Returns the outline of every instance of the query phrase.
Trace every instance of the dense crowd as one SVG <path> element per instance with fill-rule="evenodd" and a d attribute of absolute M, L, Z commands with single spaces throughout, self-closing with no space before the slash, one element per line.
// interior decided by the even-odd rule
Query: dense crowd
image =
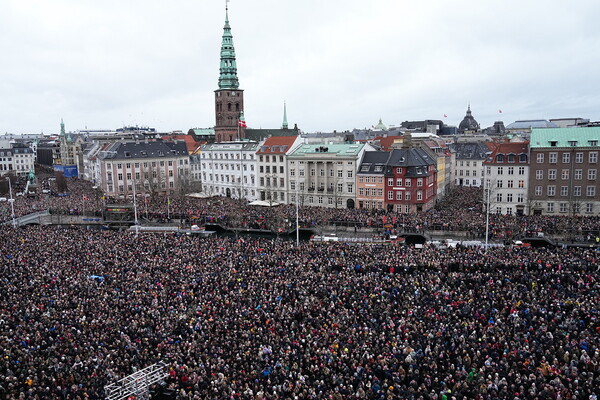
<path fill-rule="evenodd" d="M 434 209 L 419 214 L 405 214 L 380 210 L 333 208 L 299 206 L 299 223 L 301 227 L 321 228 L 327 226 L 371 227 L 380 231 L 387 230 L 391 232 L 461 231 L 471 238 L 484 238 L 486 229 L 486 215 L 483 211 L 481 188 L 459 187 L 450 192 Z M 208 221 L 225 225 L 229 227 L 262 229 L 277 232 L 295 229 L 296 217 L 296 206 L 292 204 L 273 207 L 250 206 L 247 201 L 222 197 L 199 199 L 180 195 L 162 196 L 139 193 L 137 199 L 138 214 L 141 221 L 154 222 L 183 221 L 185 225 L 202 224 Z M 48 174 L 39 176 L 40 188 L 47 188 L 52 194 L 40 194 L 31 198 L 25 196 L 17 197 L 14 204 L 16 217 L 42 210 L 48 210 L 55 214 L 65 214 L 102 216 L 103 210 L 107 204 L 126 203 L 131 204 L 134 196 L 123 196 L 115 198 L 106 197 L 89 182 L 75 179 L 68 181 L 68 192 L 63 196 L 59 193 L 54 180 Z M 600 217 L 558 216 L 523 216 L 490 214 L 489 233 L 491 239 L 502 240 L 524 237 L 535 236 L 539 233 L 562 236 L 567 238 L 593 242 L 600 234 Z M 0 202 L 0 220 L 7 221 L 11 218 L 10 204 Z"/>
<path fill-rule="evenodd" d="M 31 227 L 14 230 L 5 226 L 0 232 L 0 397 L 8 399 L 102 399 L 104 385 L 161 360 L 168 364 L 167 386 L 176 391 L 178 399 L 229 399 L 252 400 L 295 399 L 596 399 L 600 389 L 599 253 L 592 248 L 538 249 L 521 247 L 482 249 L 458 247 L 445 249 L 391 245 L 372 246 L 306 242 L 297 246 L 291 241 L 242 238 L 200 238 L 184 235 L 144 234 L 49 227 Z"/>

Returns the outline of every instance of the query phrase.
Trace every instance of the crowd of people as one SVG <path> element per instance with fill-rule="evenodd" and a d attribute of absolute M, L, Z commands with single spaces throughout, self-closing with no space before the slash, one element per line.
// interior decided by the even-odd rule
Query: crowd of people
<path fill-rule="evenodd" d="M 394 244 L 371 246 L 334 242 L 322 243 L 228 237 L 200 238 L 186 235 L 149 234 L 52 227 L 3 228 L 0 232 L 0 396 L 5 399 L 101 399 L 105 385 L 162 360 L 166 364 L 166 385 L 181 399 L 228 399 L 251 400 L 300 399 L 457 399 L 596 399 L 600 389 L 599 254 L 594 248 L 535 249 L 522 247 L 500 248 L 416 248 Z"/>
<path fill-rule="evenodd" d="M 315 207 L 302 205 L 299 209 L 299 222 L 301 227 L 320 228 L 325 226 L 368 227 L 396 232 L 458 231 L 471 238 L 484 238 L 486 230 L 486 216 L 482 202 L 482 193 L 480 188 L 459 187 L 450 192 L 434 209 L 416 214 L 406 214 L 381 210 Z M 155 222 L 182 221 L 185 225 L 202 224 L 208 221 L 222 224 L 228 227 L 262 229 L 276 232 L 294 230 L 296 221 L 296 206 L 292 204 L 269 207 L 250 206 L 247 201 L 223 197 L 203 198 L 192 198 L 180 195 L 162 196 L 139 193 L 137 200 L 138 215 L 142 221 Z M 106 205 L 118 203 L 133 203 L 133 196 L 123 196 L 115 198 L 106 197 L 89 182 L 75 179 L 68 181 L 68 190 L 65 194 L 59 193 L 51 174 L 39 176 L 40 187 L 46 187 L 51 194 L 40 194 L 31 198 L 25 196 L 17 197 L 14 203 L 16 217 L 46 209 L 55 214 L 82 214 L 102 216 Z M 522 216 L 489 214 L 489 239 L 502 240 L 534 236 L 539 234 L 564 236 L 568 239 L 593 240 L 600 235 L 600 216 L 564 216 L 532 215 Z M 7 221 L 12 217 L 9 202 L 0 203 L 0 220 Z"/>

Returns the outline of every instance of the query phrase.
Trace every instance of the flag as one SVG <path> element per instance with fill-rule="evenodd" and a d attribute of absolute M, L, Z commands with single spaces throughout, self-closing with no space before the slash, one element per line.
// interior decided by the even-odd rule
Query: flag
<path fill-rule="evenodd" d="M 83 200 L 85 201 L 90 199 L 85 195 L 83 195 Z"/>
<path fill-rule="evenodd" d="M 444 118 L 447 118 L 448 117 L 447 114 L 444 114 Z"/>
<path fill-rule="evenodd" d="M 247 127 L 246 122 L 243 120 L 239 119 L 238 122 L 238 127 L 245 127 L 243 128 Z"/>
<path fill-rule="evenodd" d="M 502 110 L 500 109 L 497 111 L 500 113 L 502 113 Z"/>
<path fill-rule="evenodd" d="M 171 202 L 170 198 L 168 198 L 167 203 L 169 206 L 171 203 Z"/>

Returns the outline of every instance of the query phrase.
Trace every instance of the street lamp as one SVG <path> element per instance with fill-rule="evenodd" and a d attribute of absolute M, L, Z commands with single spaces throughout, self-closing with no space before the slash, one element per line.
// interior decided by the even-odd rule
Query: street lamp
<path fill-rule="evenodd" d="M 15 201 L 12 194 L 12 189 L 11 180 L 9 176 L 8 178 L 9 185 L 9 189 L 10 199 L 7 201 L 9 201 L 11 205 L 12 219 L 13 228 L 16 228 L 15 214 L 14 211 L 14 201 Z"/>

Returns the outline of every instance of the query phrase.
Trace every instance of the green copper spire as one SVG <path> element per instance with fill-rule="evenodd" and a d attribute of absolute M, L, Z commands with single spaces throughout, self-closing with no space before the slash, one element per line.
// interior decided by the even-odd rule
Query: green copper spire
<path fill-rule="evenodd" d="M 61 117 L 61 125 L 60 123 L 61 131 L 61 136 L 64 136 L 65 134 L 65 127 L 63 119 Z"/>
<path fill-rule="evenodd" d="M 286 110 L 286 103 L 284 100 L 284 114 L 283 118 L 282 129 L 288 129 L 287 113 Z"/>
<path fill-rule="evenodd" d="M 219 89 L 238 89 L 239 85 L 237 74 L 235 51 L 228 16 L 228 10 L 226 7 L 226 15 L 224 28 L 224 32 L 222 37 L 222 41 L 220 61 L 220 66 Z"/>

